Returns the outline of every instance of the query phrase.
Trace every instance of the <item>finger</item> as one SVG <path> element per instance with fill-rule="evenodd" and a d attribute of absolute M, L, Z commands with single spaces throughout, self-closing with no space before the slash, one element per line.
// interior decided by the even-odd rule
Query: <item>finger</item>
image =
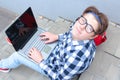
<path fill-rule="evenodd" d="M 28 53 L 28 57 L 31 58 L 31 53 Z"/>
<path fill-rule="evenodd" d="M 32 59 L 32 57 L 29 53 L 28 57 L 31 59 Z"/>
<path fill-rule="evenodd" d="M 34 51 L 34 49 L 32 47 L 29 52 L 29 53 L 31 56 Z"/>
<path fill-rule="evenodd" d="M 42 34 L 41 32 L 40 37 L 44 37 L 46 34 L 46 32 L 43 33 Z"/>
<path fill-rule="evenodd" d="M 46 35 L 40 35 L 40 39 L 42 39 L 46 38 Z"/>
<path fill-rule="evenodd" d="M 34 54 L 37 50 L 38 52 L 38 49 L 34 47 L 32 49 L 32 54 Z"/>
<path fill-rule="evenodd" d="M 46 41 L 50 39 L 47 37 L 42 37 L 44 38 L 39 38 L 44 41 Z"/>
<path fill-rule="evenodd" d="M 31 50 L 34 51 L 35 49 L 35 47 L 32 47 Z"/>
<path fill-rule="evenodd" d="M 40 34 L 40 37 L 45 37 L 45 35 Z"/>
<path fill-rule="evenodd" d="M 33 48 L 32 47 L 33 51 L 38 49 L 34 47 Z"/>
<path fill-rule="evenodd" d="M 31 53 L 32 51 L 32 47 L 29 52 Z"/>
<path fill-rule="evenodd" d="M 51 41 L 47 40 L 46 39 L 45 44 L 49 44 L 50 42 Z"/>
<path fill-rule="evenodd" d="M 28 57 L 31 57 L 31 53 L 29 53 Z"/>
<path fill-rule="evenodd" d="M 48 38 L 44 38 L 44 41 L 48 41 L 50 39 Z"/>

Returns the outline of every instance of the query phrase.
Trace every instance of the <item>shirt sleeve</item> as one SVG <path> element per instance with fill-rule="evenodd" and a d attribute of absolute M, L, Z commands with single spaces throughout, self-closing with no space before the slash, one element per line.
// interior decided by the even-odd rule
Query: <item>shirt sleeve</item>
<path fill-rule="evenodd" d="M 67 36 L 67 34 L 69 34 L 72 29 L 72 25 L 74 24 L 72 24 L 67 32 L 63 33 L 58 35 L 58 40 L 60 41 L 64 40 Z"/>
<path fill-rule="evenodd" d="M 84 62 L 80 60 L 81 59 L 76 57 L 70 56 L 69 57 L 66 61 L 63 67 L 62 66 L 58 72 L 54 71 L 54 69 L 53 69 L 48 65 L 44 63 L 46 62 L 42 61 L 39 66 L 45 71 L 45 75 L 46 73 L 51 79 L 52 80 L 69 80 L 77 73 L 81 70 L 83 70 L 83 67 L 82 67 L 84 63 Z"/>
<path fill-rule="evenodd" d="M 58 35 L 58 40 L 61 41 L 62 41 L 66 38 L 70 31 L 63 33 Z"/>
<path fill-rule="evenodd" d="M 64 39 L 64 34 L 59 34 L 58 36 L 58 40 L 61 41 Z"/>

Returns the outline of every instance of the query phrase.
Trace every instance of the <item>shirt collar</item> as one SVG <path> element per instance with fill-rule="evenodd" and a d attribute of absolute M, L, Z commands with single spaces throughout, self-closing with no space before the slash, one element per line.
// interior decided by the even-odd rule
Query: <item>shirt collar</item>
<path fill-rule="evenodd" d="M 92 40 L 79 40 L 81 41 L 76 40 L 72 40 L 72 34 L 71 29 L 68 36 L 69 36 L 68 39 L 69 37 L 69 42 L 72 42 L 73 45 L 83 45 L 91 41 Z"/>

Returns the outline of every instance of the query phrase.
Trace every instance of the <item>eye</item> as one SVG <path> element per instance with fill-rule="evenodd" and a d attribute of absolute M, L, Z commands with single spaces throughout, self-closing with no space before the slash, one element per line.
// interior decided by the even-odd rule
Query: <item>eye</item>
<path fill-rule="evenodd" d="M 88 33 L 93 32 L 93 28 L 89 25 L 87 25 L 86 28 L 86 30 Z"/>
<path fill-rule="evenodd" d="M 86 22 L 85 18 L 83 17 L 82 16 L 79 20 L 79 23 L 82 25 L 84 25 Z"/>

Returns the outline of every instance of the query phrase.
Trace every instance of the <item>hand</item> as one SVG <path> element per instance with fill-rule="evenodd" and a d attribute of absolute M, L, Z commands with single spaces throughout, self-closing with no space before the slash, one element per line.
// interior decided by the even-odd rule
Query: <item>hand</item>
<path fill-rule="evenodd" d="M 29 52 L 28 58 L 29 57 L 36 62 L 39 63 L 43 60 L 43 57 L 41 53 L 35 48 L 31 48 Z"/>
<path fill-rule="evenodd" d="M 49 43 L 54 42 L 58 40 L 58 35 L 56 35 L 52 33 L 48 32 L 43 32 L 45 33 L 40 34 L 41 40 L 45 41 L 45 43 Z"/>

